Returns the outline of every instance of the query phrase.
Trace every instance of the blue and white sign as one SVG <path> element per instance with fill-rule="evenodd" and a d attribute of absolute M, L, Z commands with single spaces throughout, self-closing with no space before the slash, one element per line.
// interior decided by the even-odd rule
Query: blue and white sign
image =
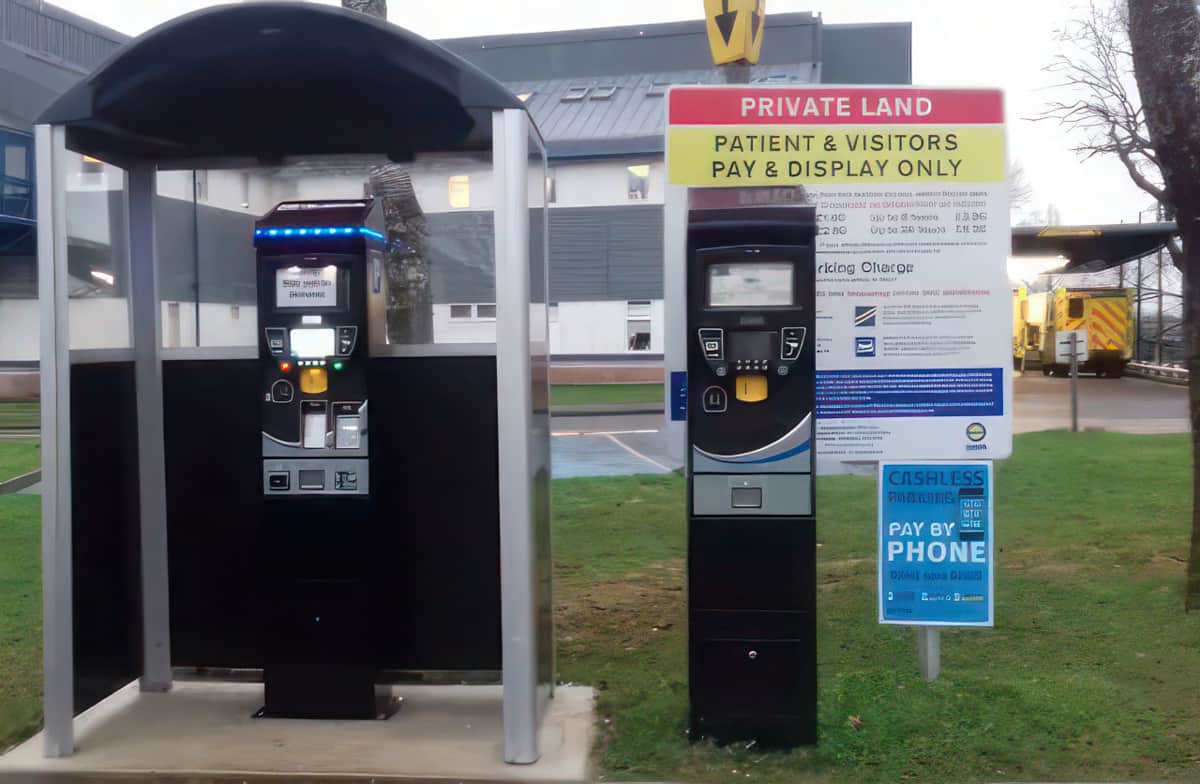
<path fill-rule="evenodd" d="M 991 462 L 910 462 L 880 463 L 878 554 L 879 623 L 928 626 L 992 626 L 994 621 L 994 588 L 993 483 Z"/>

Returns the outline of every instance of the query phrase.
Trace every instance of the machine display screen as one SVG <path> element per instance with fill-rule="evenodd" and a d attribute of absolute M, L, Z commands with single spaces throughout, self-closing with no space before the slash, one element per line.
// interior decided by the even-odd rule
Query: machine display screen
<path fill-rule="evenodd" d="M 304 267 L 296 266 L 282 267 L 276 270 L 276 308 L 334 308 L 339 306 L 339 271 L 337 266 L 329 265 L 321 267 Z"/>
<path fill-rule="evenodd" d="M 335 330 L 331 328 L 304 328 L 290 330 L 290 340 L 291 352 L 294 357 L 305 359 L 323 359 L 336 354 L 335 347 Z"/>
<path fill-rule="evenodd" d="M 729 333 L 729 356 L 736 360 L 767 360 L 772 358 L 774 354 L 772 340 L 774 333 L 762 331 L 745 332 L 741 331 L 734 331 Z"/>
<path fill-rule="evenodd" d="M 794 306 L 794 263 L 783 261 L 739 261 L 724 263 L 713 263 L 708 266 L 708 307 L 755 307 Z"/>

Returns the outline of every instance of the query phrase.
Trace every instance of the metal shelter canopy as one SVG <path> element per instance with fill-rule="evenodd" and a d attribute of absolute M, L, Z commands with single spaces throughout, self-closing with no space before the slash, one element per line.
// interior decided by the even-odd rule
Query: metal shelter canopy
<path fill-rule="evenodd" d="M 246 159 L 271 163 L 290 157 L 341 154 L 384 154 L 396 161 L 410 160 L 416 153 L 491 148 L 491 111 L 525 107 L 506 87 L 444 48 L 389 23 L 367 15 L 316 4 L 256 2 L 201 10 L 167 22 L 130 42 L 45 110 L 38 123 L 65 126 L 67 146 L 128 169 L 133 163 L 153 163 L 164 169 L 181 161 Z"/>
<path fill-rule="evenodd" d="M 1066 259 L 1067 263 L 1056 271 L 1066 273 L 1082 273 L 1099 272 L 1154 253 L 1162 249 L 1179 230 L 1174 222 L 1081 226 L 1017 226 L 1012 229 L 1012 256 L 1041 256 L 1058 255 Z"/>
<path fill-rule="evenodd" d="M 306 3 L 257 2 L 206 9 L 167 23 L 130 42 L 48 108 L 36 126 L 37 232 L 41 357 L 43 656 L 44 755 L 61 758 L 75 753 L 75 632 L 74 559 L 81 557 L 72 532 L 80 512 L 73 507 L 72 420 L 72 410 L 72 365 L 89 361 L 70 352 L 67 149 L 97 157 L 126 170 L 126 256 L 113 262 L 127 281 L 131 347 L 97 361 L 132 365 L 136 408 L 136 521 L 139 617 L 119 618 L 140 634 L 140 691 L 169 692 L 173 681 L 168 567 L 162 327 L 156 211 L 158 170 L 241 168 L 303 162 L 326 157 L 378 157 L 404 163 L 422 153 L 469 151 L 490 155 L 493 175 L 497 321 L 495 359 L 499 470 L 499 515 L 504 761 L 531 764 L 539 758 L 538 728 L 549 696 L 553 638 L 541 607 L 542 533 L 548 534 L 548 500 L 542 475 L 549 475 L 549 409 L 539 404 L 548 355 L 544 324 L 531 331 L 531 298 L 546 296 L 545 264 L 535 268 L 529 246 L 537 242 L 544 260 L 546 233 L 532 228 L 530 183 L 545 179 L 545 144 L 523 103 L 501 84 L 438 45 L 375 18 L 342 9 Z M 237 358 L 205 354 L 214 361 Z"/>

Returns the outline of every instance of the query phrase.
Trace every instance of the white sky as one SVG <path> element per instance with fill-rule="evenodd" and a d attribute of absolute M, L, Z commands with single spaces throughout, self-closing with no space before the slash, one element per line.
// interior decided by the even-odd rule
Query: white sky
<path fill-rule="evenodd" d="M 1058 207 L 1064 223 L 1137 222 L 1139 210 L 1150 208 L 1151 200 L 1131 184 L 1122 166 L 1114 160 L 1081 161 L 1070 149 L 1074 138 L 1052 121 L 1033 122 L 1025 118 L 1038 114 L 1054 94 L 1053 78 L 1041 70 L 1058 50 L 1054 32 L 1076 16 L 1085 0 L 835 0 L 768 0 L 768 12 L 819 11 L 829 23 L 908 21 L 913 22 L 914 84 L 925 86 L 996 86 L 1006 90 L 1010 138 L 1010 158 L 1021 162 L 1034 192 L 1032 208 Z M 389 0 L 390 20 L 430 39 L 674 21 L 702 17 L 703 0 L 605 0 L 601 3 L 571 0 Z M 218 4 L 201 0 L 51 0 L 55 4 L 132 36 L 187 11 Z M 772 46 L 769 25 L 764 47 Z"/>

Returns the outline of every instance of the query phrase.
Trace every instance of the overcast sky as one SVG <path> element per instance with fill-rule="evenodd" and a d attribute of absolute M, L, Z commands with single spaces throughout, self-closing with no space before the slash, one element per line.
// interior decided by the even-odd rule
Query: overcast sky
<path fill-rule="evenodd" d="M 1113 160 L 1083 162 L 1069 150 L 1075 139 L 1052 121 L 1034 122 L 1026 119 L 1039 113 L 1050 98 L 1063 92 L 1052 87 L 1054 79 L 1041 70 L 1059 49 L 1054 34 L 1079 13 L 1082 0 L 837 0 L 823 5 L 820 0 L 767 0 L 768 13 L 811 11 L 821 13 L 827 23 L 906 21 L 913 22 L 914 84 L 925 86 L 996 86 L 1006 90 L 1010 140 L 1010 158 L 1021 162 L 1034 192 L 1034 208 L 1043 209 L 1053 203 L 1066 223 L 1137 222 L 1138 211 L 1150 208 L 1151 200 L 1131 184 L 1121 165 Z M 701 17 L 703 0 L 605 0 L 596 3 L 579 0 L 389 0 L 390 21 L 430 38 L 439 38 L 652 23 Z M 133 36 L 181 13 L 217 3 L 200 0 L 52 0 L 55 4 Z M 769 24 L 764 46 L 771 47 Z"/>

